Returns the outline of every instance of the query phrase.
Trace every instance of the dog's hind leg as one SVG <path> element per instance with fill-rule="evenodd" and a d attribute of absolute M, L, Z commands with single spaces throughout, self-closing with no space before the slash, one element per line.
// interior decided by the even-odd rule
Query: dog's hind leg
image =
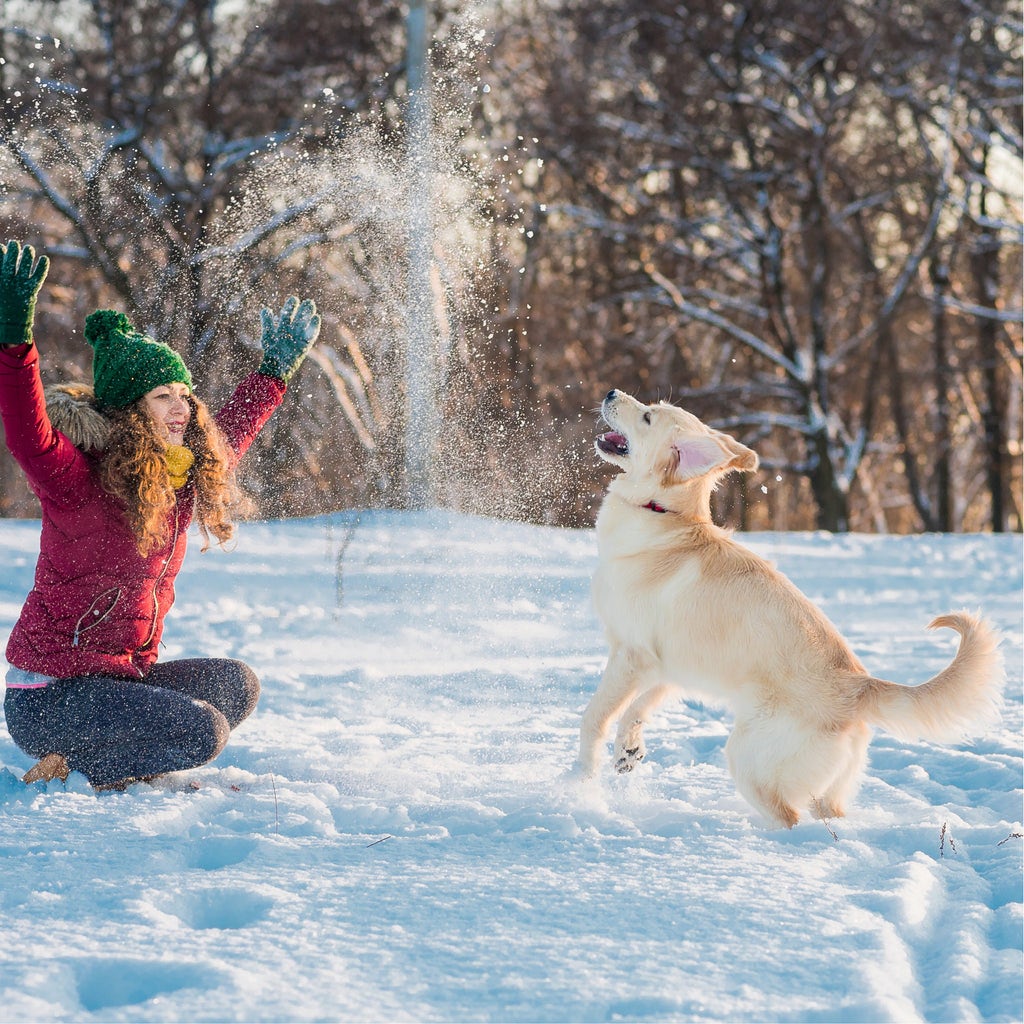
<path fill-rule="evenodd" d="M 791 766 L 793 741 L 797 737 L 784 735 L 783 723 L 768 718 L 752 717 L 738 720 L 725 748 L 728 766 L 738 791 L 750 804 L 774 824 L 792 828 L 799 820 L 799 813 L 789 794 L 788 777 Z"/>
<path fill-rule="evenodd" d="M 825 790 L 812 802 L 811 811 L 815 817 L 824 819 L 844 816 L 848 804 L 859 788 L 867 762 L 867 753 L 870 740 L 870 730 L 864 722 L 856 722 L 839 735 L 835 747 L 835 774 Z"/>
<path fill-rule="evenodd" d="M 644 691 L 637 696 L 622 715 L 614 747 L 614 766 L 617 773 L 625 773 L 633 770 L 647 755 L 643 737 L 644 726 L 648 723 L 653 713 L 673 691 L 672 687 L 665 685 L 659 685 Z"/>
<path fill-rule="evenodd" d="M 635 650 L 619 647 L 613 649 L 597 689 L 583 714 L 580 732 L 580 765 L 584 773 L 589 776 L 596 774 L 602 746 L 611 723 L 634 697 L 646 672 L 650 669 L 647 658 Z"/>
<path fill-rule="evenodd" d="M 808 807 L 819 818 L 842 817 L 847 800 L 855 790 L 866 762 L 866 753 L 870 735 L 867 726 L 860 722 L 841 727 L 828 728 L 791 713 L 762 711 L 739 720 L 726 746 L 729 767 L 740 793 L 759 810 L 777 823 L 790 827 L 798 822 L 798 809 Z"/>

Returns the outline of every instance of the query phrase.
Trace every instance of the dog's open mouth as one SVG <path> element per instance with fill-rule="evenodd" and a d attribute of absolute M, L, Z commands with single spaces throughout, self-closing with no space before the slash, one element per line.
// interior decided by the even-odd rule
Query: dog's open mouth
<path fill-rule="evenodd" d="M 600 435 L 597 439 L 597 445 L 602 452 L 622 457 L 627 456 L 629 451 L 627 439 L 623 434 L 613 431 Z"/>

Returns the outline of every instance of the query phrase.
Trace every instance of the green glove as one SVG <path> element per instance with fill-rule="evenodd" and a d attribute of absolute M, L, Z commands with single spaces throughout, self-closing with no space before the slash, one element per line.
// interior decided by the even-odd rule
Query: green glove
<path fill-rule="evenodd" d="M 286 383 L 295 372 L 318 337 L 321 321 L 314 302 L 308 299 L 300 303 L 298 297 L 290 296 L 285 302 L 280 317 L 276 321 L 270 309 L 264 308 L 261 313 L 263 359 L 258 371 L 262 374 L 280 379 Z"/>
<path fill-rule="evenodd" d="M 12 240 L 4 246 L 0 244 L 0 346 L 10 346 L 31 343 L 36 299 L 48 271 L 49 261 L 45 255 L 36 260 L 35 253 L 31 246 L 22 247 L 18 241 Z"/>

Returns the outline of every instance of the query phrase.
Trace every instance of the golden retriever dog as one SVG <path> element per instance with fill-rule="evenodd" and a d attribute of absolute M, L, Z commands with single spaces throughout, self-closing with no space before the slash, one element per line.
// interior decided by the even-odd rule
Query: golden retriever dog
<path fill-rule="evenodd" d="M 717 482 L 730 471 L 752 472 L 759 464 L 755 452 L 677 407 L 664 403 L 646 405 L 615 389 L 603 401 L 601 413 L 611 430 L 597 438 L 597 454 L 621 471 L 610 484 L 597 521 L 599 559 L 593 582 L 593 599 L 610 647 L 608 661 L 599 686 L 582 717 L 580 766 L 585 776 L 596 775 L 610 724 L 618 719 L 613 761 L 618 772 L 631 771 L 645 756 L 643 726 L 666 697 L 678 693 L 731 709 L 736 722 L 725 749 L 730 772 L 741 795 L 775 825 L 793 827 L 804 809 L 821 818 L 842 817 L 865 769 L 871 726 L 880 726 L 902 738 L 957 740 L 995 714 L 1004 679 L 996 634 L 977 617 L 963 612 L 936 617 L 930 627 L 950 627 L 960 634 L 959 650 L 950 665 L 921 686 L 905 686 L 871 676 L 833 625 L 786 577 L 711 522 L 709 497 Z"/>

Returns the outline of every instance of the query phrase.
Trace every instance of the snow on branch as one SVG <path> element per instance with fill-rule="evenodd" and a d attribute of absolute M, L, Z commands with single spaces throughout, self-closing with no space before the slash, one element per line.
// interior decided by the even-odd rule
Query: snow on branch
<path fill-rule="evenodd" d="M 326 188 L 304 200 L 277 213 L 262 224 L 243 234 L 239 239 L 227 245 L 213 246 L 197 255 L 196 262 L 203 263 L 219 258 L 243 256 L 276 232 L 314 210 L 334 193 L 332 188 Z"/>
<path fill-rule="evenodd" d="M 102 178 L 111 160 L 119 151 L 135 144 L 141 136 L 141 130 L 135 127 L 125 129 L 106 141 L 100 155 L 84 175 L 87 185 L 91 185 Z"/>
<path fill-rule="evenodd" d="M 22 147 L 9 138 L 7 142 L 7 147 L 30 176 L 34 180 L 53 207 L 75 225 L 81 227 L 82 219 L 79 209 L 58 188 L 52 179 L 33 157 Z"/>
<path fill-rule="evenodd" d="M 783 370 L 795 380 L 804 381 L 805 375 L 797 364 L 773 349 L 761 339 L 709 309 L 687 301 L 677 287 L 662 274 L 649 261 L 643 264 L 644 271 L 653 282 L 663 289 L 679 312 L 690 318 L 722 330 L 741 343 L 759 354 Z"/>

